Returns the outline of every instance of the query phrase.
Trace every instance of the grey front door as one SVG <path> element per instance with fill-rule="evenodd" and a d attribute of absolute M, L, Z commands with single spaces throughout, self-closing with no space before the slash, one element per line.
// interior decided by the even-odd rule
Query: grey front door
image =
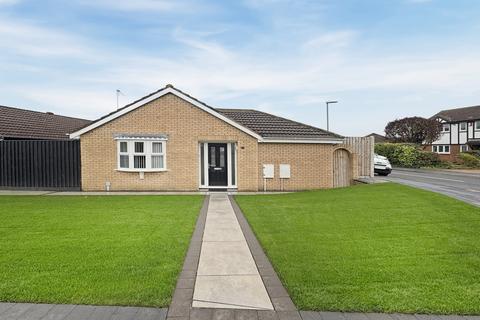
<path fill-rule="evenodd" d="M 228 183 L 227 178 L 228 174 L 227 169 L 227 143 L 208 143 L 208 160 L 209 168 L 208 172 L 209 176 L 209 186 L 224 186 L 226 187 Z"/>

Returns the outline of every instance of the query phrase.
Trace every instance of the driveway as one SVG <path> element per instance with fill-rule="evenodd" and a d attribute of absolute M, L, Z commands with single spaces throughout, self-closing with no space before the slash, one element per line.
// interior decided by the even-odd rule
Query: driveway
<path fill-rule="evenodd" d="M 461 200 L 475 205 L 480 206 L 480 173 L 460 172 L 456 172 L 443 170 L 411 169 L 395 168 L 391 174 L 387 177 L 376 176 L 376 179 L 381 179 L 408 185 L 436 192 L 444 194 Z"/>

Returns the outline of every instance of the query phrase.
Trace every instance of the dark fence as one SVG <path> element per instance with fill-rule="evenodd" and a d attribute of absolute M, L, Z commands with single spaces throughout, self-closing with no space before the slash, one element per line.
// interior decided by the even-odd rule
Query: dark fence
<path fill-rule="evenodd" d="M 56 190 L 80 190 L 81 185 L 80 166 L 80 144 L 78 140 L 59 141 L 11 140 L 0 141 L 0 188 L 6 188 Z"/>

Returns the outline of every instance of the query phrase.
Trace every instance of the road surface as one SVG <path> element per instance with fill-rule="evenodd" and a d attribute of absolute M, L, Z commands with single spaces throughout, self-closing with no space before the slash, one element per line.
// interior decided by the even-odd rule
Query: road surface
<path fill-rule="evenodd" d="M 441 170 L 404 169 L 396 169 L 387 177 L 376 176 L 377 179 L 382 179 L 412 186 L 444 194 L 478 206 L 480 206 L 480 173 L 456 172 Z"/>

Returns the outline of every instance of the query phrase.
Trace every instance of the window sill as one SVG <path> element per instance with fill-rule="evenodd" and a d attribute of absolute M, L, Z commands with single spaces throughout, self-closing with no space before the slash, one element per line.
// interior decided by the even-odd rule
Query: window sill
<path fill-rule="evenodd" d="M 116 169 L 116 171 L 125 172 L 131 172 L 135 173 L 142 172 L 163 172 L 170 171 L 167 169 L 127 169 L 121 168 L 123 169 Z"/>

